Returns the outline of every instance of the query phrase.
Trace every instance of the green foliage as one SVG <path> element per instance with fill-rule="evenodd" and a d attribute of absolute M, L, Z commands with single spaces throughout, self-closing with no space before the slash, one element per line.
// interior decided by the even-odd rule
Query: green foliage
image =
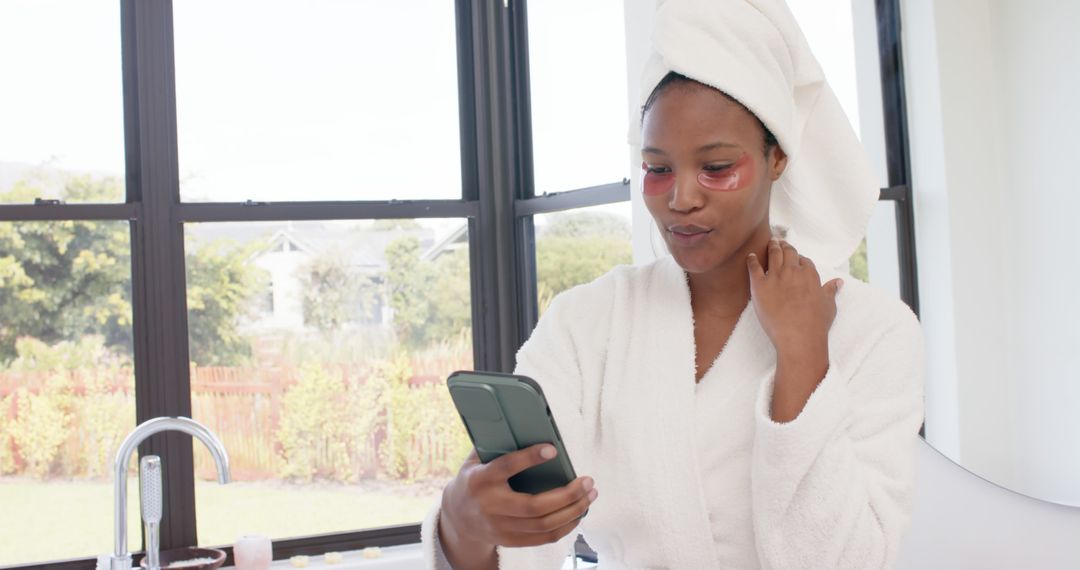
<path fill-rule="evenodd" d="M 69 383 L 63 374 L 50 377 L 42 392 L 35 394 L 24 388 L 20 388 L 16 393 L 17 399 L 17 416 L 8 429 L 13 441 L 26 465 L 25 469 L 28 474 L 38 478 L 43 478 L 51 474 L 61 446 L 67 438 L 71 417 L 67 411 L 70 407 L 72 397 Z"/>
<path fill-rule="evenodd" d="M 248 261 L 257 244 L 246 247 L 238 247 L 224 240 L 204 244 L 189 242 L 186 260 L 187 302 L 191 361 L 200 365 L 235 365 L 245 362 L 251 355 L 250 341 L 238 331 L 240 319 L 251 312 L 253 299 L 263 282 L 258 269 Z"/>
<path fill-rule="evenodd" d="M 15 357 L 17 337 L 33 337 L 51 345 L 65 341 L 75 341 L 86 335 L 100 335 L 116 353 L 132 353 L 132 327 L 130 241 L 128 224 L 114 221 L 51 221 L 1 223 L 0 228 L 0 363 Z M 258 283 L 254 268 L 245 262 L 248 251 L 212 243 L 187 254 L 191 355 L 200 364 L 238 363 L 249 351 L 247 343 L 237 334 L 236 325 Z M 68 202 L 118 202 L 124 198 L 120 182 L 113 178 L 94 178 L 90 176 L 68 176 L 58 196 Z M 44 194 L 41 180 L 30 179 L 17 182 L 10 190 L 0 193 L 0 202 L 28 202 Z"/>
<path fill-rule="evenodd" d="M 353 423 L 350 392 L 341 373 L 330 372 L 315 362 L 304 365 L 301 369 L 299 381 L 283 394 L 282 413 L 277 438 L 281 446 L 281 461 L 279 473 L 284 478 L 307 482 L 319 477 L 348 481 L 355 480 L 355 473 L 352 469 L 352 445 L 359 435 L 357 425 Z"/>
<path fill-rule="evenodd" d="M 0 224 L 0 362 L 14 357 L 16 338 L 27 335 L 51 343 L 75 339 L 86 334 L 104 335 L 109 345 L 122 352 L 131 353 L 131 304 L 129 246 L 129 230 L 127 224 L 111 221 L 49 221 L 45 222 L 19 222 Z M 96 179 L 76 177 L 66 181 L 61 198 L 71 201 L 115 201 L 123 196 L 115 178 Z M 0 194 L 0 202 L 23 202 L 42 194 L 41 189 L 27 181 L 20 181 L 8 192 Z"/>
<path fill-rule="evenodd" d="M 109 376 L 103 374 L 99 367 L 97 375 L 87 377 L 84 383 L 84 393 L 73 404 L 71 425 L 79 427 L 75 431 L 76 438 L 68 437 L 69 449 L 66 456 L 73 459 L 72 465 L 65 466 L 66 475 L 109 479 L 112 475 L 112 461 L 126 434 L 134 427 L 136 417 L 134 397 L 130 394 L 108 383 Z M 127 373 L 133 385 L 133 378 Z"/>
<path fill-rule="evenodd" d="M 415 236 L 404 236 L 388 244 L 384 253 L 387 265 L 385 281 L 389 295 L 389 302 L 394 311 L 394 324 L 400 340 L 406 348 L 424 347 L 457 334 L 471 324 L 471 306 L 469 290 L 468 251 L 461 249 L 445 253 L 433 262 L 422 260 L 420 256 L 420 242 Z"/>
<path fill-rule="evenodd" d="M 867 245 L 865 237 L 859 245 L 856 251 L 849 259 L 849 268 L 852 276 L 864 282 L 869 282 L 867 251 Z"/>
<path fill-rule="evenodd" d="M 574 286 L 595 280 L 615 266 L 632 262 L 632 254 L 629 228 L 625 221 L 614 215 L 596 212 L 565 213 L 555 218 L 544 233 L 537 241 L 537 287 L 539 307 L 542 313 L 557 294 Z"/>
<path fill-rule="evenodd" d="M 341 252 L 330 252 L 313 259 L 300 269 L 301 280 L 303 287 L 302 307 L 305 325 L 314 327 L 324 334 L 340 330 L 344 325 L 370 313 L 375 305 L 378 286 L 373 279 L 359 272 L 345 261 L 347 257 Z"/>
<path fill-rule="evenodd" d="M 411 392 L 408 383 L 411 372 L 407 358 L 400 356 L 383 364 L 377 374 L 384 384 L 386 393 L 385 440 L 379 451 L 383 466 L 389 476 L 398 479 L 410 479 L 415 467 L 409 452 L 411 439 L 417 428 L 423 409 L 418 409 L 417 400 Z"/>
<path fill-rule="evenodd" d="M 124 390 L 134 384 L 126 362 L 106 348 L 102 337 L 88 335 L 77 342 L 64 341 L 50 346 L 36 339 L 22 338 L 17 341 L 17 356 L 5 370 L 9 373 L 20 374 L 22 378 L 38 380 L 34 390 L 22 387 L 4 399 L 5 410 L 15 401 L 16 415 L 10 425 L 0 427 L 0 473 L 13 473 L 19 469 L 18 458 L 22 461 L 21 471 L 36 478 L 45 478 L 52 475 L 106 477 L 112 456 L 124 436 L 134 425 L 134 401 Z M 126 381 L 117 386 L 115 379 L 126 377 Z"/>
<path fill-rule="evenodd" d="M 16 473 L 18 468 L 16 462 L 16 450 L 9 422 L 5 421 L 0 423 L 0 475 Z M 12 393 L 5 397 L 0 399 L 0 410 L 9 410 L 14 402 L 17 394 Z"/>
<path fill-rule="evenodd" d="M 455 472 L 471 445 L 444 385 L 439 383 L 410 386 L 409 380 L 414 376 L 408 358 L 402 353 L 395 358 L 387 361 L 380 366 L 376 374 L 385 392 L 385 438 L 379 451 L 382 467 L 388 477 L 407 481 Z"/>
<path fill-rule="evenodd" d="M 602 237 L 619 239 L 629 242 L 631 238 L 631 229 L 623 218 L 612 213 L 583 211 L 581 212 L 566 212 L 554 214 L 542 237 L 560 237 L 583 238 Z"/>

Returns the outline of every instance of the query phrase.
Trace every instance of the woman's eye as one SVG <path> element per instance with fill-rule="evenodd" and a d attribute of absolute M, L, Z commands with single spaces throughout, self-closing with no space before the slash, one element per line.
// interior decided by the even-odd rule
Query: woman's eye
<path fill-rule="evenodd" d="M 732 164 L 724 164 L 722 165 L 707 165 L 703 167 L 703 170 L 707 172 L 722 172 L 730 168 L 731 168 Z"/>
<path fill-rule="evenodd" d="M 651 166 L 643 162 L 642 167 L 647 173 L 656 174 L 665 174 L 670 173 L 670 169 L 668 167 L 658 166 Z"/>

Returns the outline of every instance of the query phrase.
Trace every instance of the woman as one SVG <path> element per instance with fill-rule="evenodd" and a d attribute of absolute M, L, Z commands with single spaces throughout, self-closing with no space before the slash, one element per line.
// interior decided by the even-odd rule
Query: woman
<path fill-rule="evenodd" d="M 552 304 L 519 354 L 517 372 L 541 382 L 580 477 L 565 487 L 534 496 L 512 492 L 507 478 L 552 456 L 552 445 L 535 446 L 482 465 L 472 454 L 421 528 L 433 566 L 461 568 L 560 568 L 579 530 L 599 553 L 602 568 L 879 568 L 891 566 L 908 519 L 913 480 L 913 448 L 922 419 L 922 344 L 918 322 L 905 304 L 838 271 L 862 236 L 877 193 L 856 140 L 786 6 L 775 0 L 668 0 L 658 10 L 641 127 L 644 200 L 672 256 L 644 266 L 618 268 L 594 282 L 563 293 Z"/>

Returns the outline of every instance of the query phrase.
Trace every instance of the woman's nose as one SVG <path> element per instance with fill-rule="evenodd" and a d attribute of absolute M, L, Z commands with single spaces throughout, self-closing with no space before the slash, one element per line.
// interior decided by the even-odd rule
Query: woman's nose
<path fill-rule="evenodd" d="M 705 197 L 702 189 L 699 184 L 696 175 L 682 174 L 676 175 L 676 180 L 670 195 L 669 208 L 674 211 L 681 212 L 687 212 L 695 210 L 702 207 L 705 201 Z"/>

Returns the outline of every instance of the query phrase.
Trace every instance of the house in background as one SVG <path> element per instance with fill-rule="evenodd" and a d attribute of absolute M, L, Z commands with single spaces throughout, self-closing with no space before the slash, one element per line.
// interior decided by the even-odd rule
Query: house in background
<path fill-rule="evenodd" d="M 299 331 L 305 329 L 303 306 L 305 273 L 312 262 L 320 258 L 331 258 L 343 264 L 355 274 L 368 278 L 375 287 L 375 293 L 366 305 L 341 309 L 355 315 L 354 324 L 364 326 L 389 326 L 394 318 L 386 291 L 380 285 L 387 266 L 384 253 L 387 246 L 401 237 L 411 235 L 419 239 L 421 249 L 420 262 L 433 262 L 446 253 L 468 247 L 466 223 L 456 220 L 445 223 L 422 226 L 330 221 L 262 222 L 239 224 L 193 224 L 188 231 L 198 244 L 227 239 L 242 247 L 253 243 L 260 244 L 248 261 L 265 272 L 264 291 L 258 294 L 251 320 L 243 324 L 244 329 L 257 334 L 269 334 L 285 330 Z"/>

